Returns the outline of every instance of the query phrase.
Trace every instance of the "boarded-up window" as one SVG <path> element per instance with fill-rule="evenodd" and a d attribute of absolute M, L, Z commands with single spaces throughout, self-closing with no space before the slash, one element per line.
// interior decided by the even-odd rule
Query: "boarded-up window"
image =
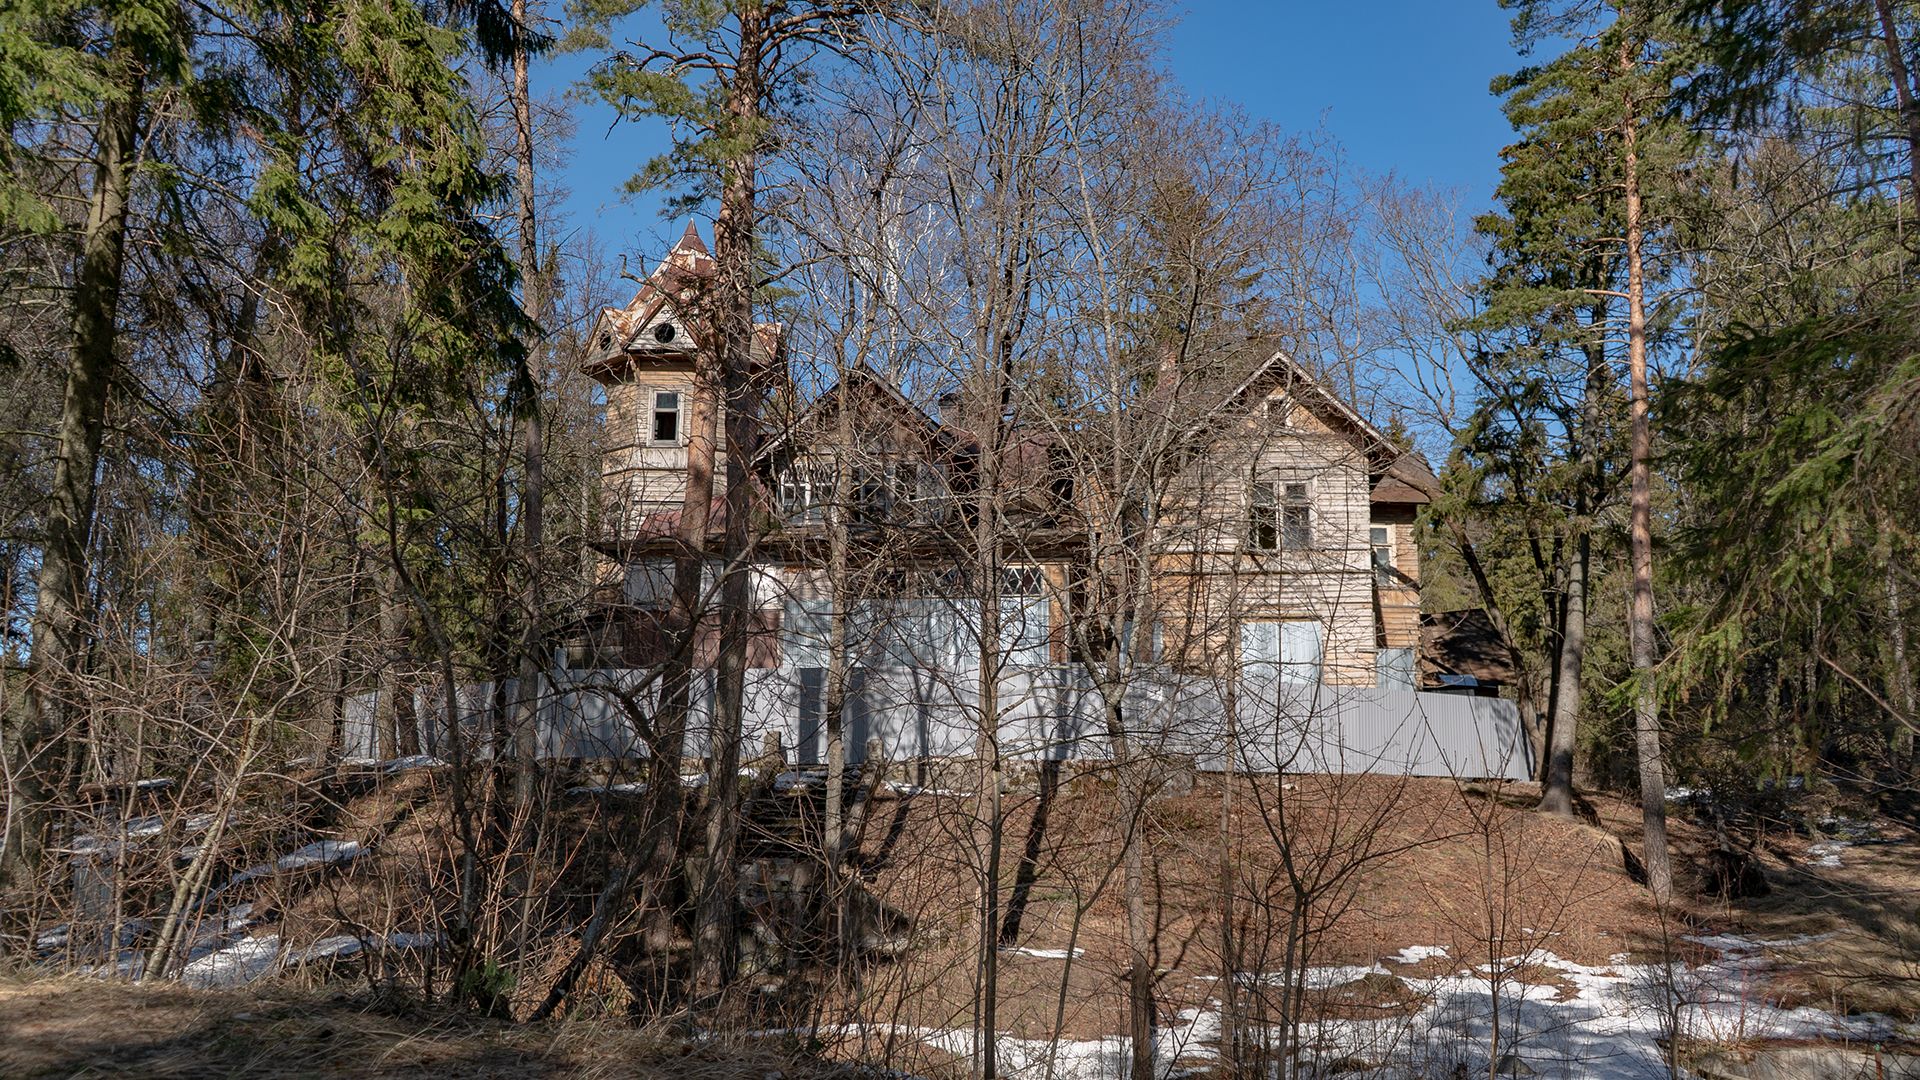
<path fill-rule="evenodd" d="M 670 605 L 673 590 L 675 569 L 672 559 L 656 558 L 637 561 L 628 565 L 625 590 L 627 602 L 643 608 L 663 609 Z"/>

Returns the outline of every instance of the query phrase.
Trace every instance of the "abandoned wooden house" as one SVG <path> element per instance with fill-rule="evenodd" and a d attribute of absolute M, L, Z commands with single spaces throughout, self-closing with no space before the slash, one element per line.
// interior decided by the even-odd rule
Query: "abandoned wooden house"
<path fill-rule="evenodd" d="M 1067 665 L 1086 658 L 1087 636 L 1073 632 L 1089 542 L 1084 503 L 1099 494 L 1075 488 L 1053 439 L 1043 431 L 1016 430 L 1002 438 L 993 466 L 998 580 L 985 589 L 976 573 L 982 452 L 958 393 L 925 410 L 877 372 L 857 367 L 838 383 L 803 396 L 789 377 L 783 327 L 760 325 L 753 338 L 754 521 L 753 608 L 748 664 L 762 668 L 824 668 L 831 613 L 838 603 L 853 664 L 973 671 L 984 663 L 1023 667 Z M 1172 669 L 1213 674 L 1258 670 L 1292 682 L 1414 690 L 1420 683 L 1420 559 L 1413 520 L 1436 486 L 1430 469 L 1285 355 L 1276 352 L 1204 402 L 1158 516 L 1164 522 L 1153 558 L 1153 627 L 1139 639 Z M 691 226 L 629 304 L 602 312 L 582 367 L 606 388 L 601 589 L 567 662 L 572 667 L 641 667 L 658 661 L 674 639 L 668 623 L 689 466 L 701 466 L 699 425 L 725 432 L 724 404 L 711 421 L 692 415 L 704 330 L 697 303 L 715 262 Z M 705 555 L 716 557 L 725 520 L 726 446 L 715 439 Z M 718 636 L 711 612 L 696 630 L 695 665 L 710 664 Z M 855 551 L 835 573 L 830 528 L 846 527 Z M 997 628 L 982 645 L 982 603 L 998 611 Z"/>

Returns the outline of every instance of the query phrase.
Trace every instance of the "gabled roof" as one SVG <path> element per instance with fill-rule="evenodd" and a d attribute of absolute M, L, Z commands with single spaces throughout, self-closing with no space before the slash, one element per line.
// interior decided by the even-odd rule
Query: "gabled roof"
<path fill-rule="evenodd" d="M 1373 503 L 1427 504 L 1438 492 L 1438 480 L 1423 457 L 1379 430 L 1283 350 L 1275 352 L 1241 381 L 1222 403 L 1230 406 L 1242 401 L 1258 388 L 1283 387 L 1293 400 L 1349 439 L 1369 460 Z"/>
<path fill-rule="evenodd" d="M 847 386 L 863 388 L 929 442 L 932 449 L 949 452 L 965 443 L 953 431 L 919 407 L 892 380 L 863 363 L 848 368 L 844 376 Z M 830 416 L 840 397 L 835 384 L 817 395 L 787 427 L 765 445 L 762 453 L 770 453 L 794 437 L 810 423 Z"/>

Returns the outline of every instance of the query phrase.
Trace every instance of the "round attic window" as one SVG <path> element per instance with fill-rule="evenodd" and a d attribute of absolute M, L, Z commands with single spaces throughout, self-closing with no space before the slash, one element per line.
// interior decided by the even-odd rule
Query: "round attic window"
<path fill-rule="evenodd" d="M 676 336 L 676 329 L 672 323 L 663 323 L 655 329 L 654 336 L 657 341 L 664 344 L 672 342 Z"/>

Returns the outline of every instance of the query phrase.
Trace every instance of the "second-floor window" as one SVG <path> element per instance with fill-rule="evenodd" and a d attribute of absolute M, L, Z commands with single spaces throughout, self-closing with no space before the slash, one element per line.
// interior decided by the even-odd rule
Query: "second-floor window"
<path fill-rule="evenodd" d="M 1392 584 L 1395 580 L 1391 534 L 1389 527 L 1376 526 L 1370 528 L 1370 543 L 1372 555 L 1372 564 L 1377 582 L 1383 584 Z"/>
<path fill-rule="evenodd" d="M 1250 496 L 1248 544 L 1252 549 L 1267 551 L 1308 549 L 1312 542 L 1311 507 L 1307 484 L 1303 482 L 1262 480 L 1254 482 Z"/>
<path fill-rule="evenodd" d="M 650 442 L 657 445 L 678 445 L 680 441 L 680 424 L 681 394 L 676 391 L 657 390 L 652 393 L 652 404 L 650 422 Z"/>
<path fill-rule="evenodd" d="M 834 469 L 829 465 L 796 464 L 782 473 L 780 478 L 779 497 L 783 514 L 789 522 L 817 522 L 825 519 L 827 509 L 834 500 Z"/>

